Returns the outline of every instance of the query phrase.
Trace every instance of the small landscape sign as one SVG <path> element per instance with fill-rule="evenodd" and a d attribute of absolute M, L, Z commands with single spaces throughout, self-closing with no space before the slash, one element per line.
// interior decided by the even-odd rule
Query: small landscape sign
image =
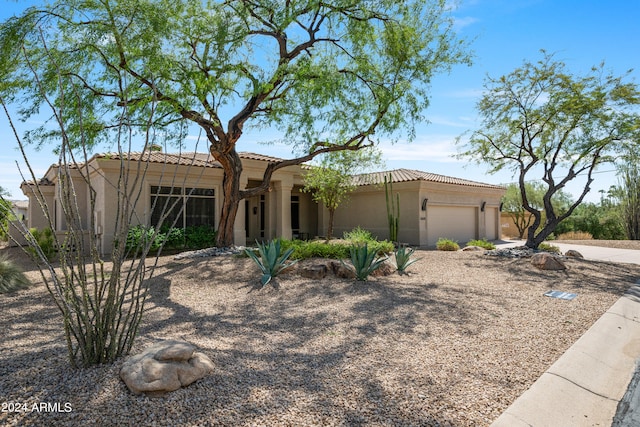
<path fill-rule="evenodd" d="M 548 296 L 548 297 L 566 300 L 572 300 L 577 297 L 577 294 L 567 292 L 551 290 L 544 293 L 544 296 Z"/>

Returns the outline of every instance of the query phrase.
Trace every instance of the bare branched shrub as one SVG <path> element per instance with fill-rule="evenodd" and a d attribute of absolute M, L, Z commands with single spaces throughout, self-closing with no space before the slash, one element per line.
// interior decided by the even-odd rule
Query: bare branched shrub
<path fill-rule="evenodd" d="M 47 255 L 24 221 L 13 221 L 4 227 L 16 244 L 26 242 L 25 251 L 33 256 L 48 291 L 63 317 L 64 331 L 70 360 L 73 367 L 109 363 L 129 352 L 139 329 L 148 288 L 147 284 L 152 275 L 161 251 L 156 252 L 155 262 L 148 262 L 149 249 L 163 222 L 176 207 L 178 201 L 168 198 L 162 203 L 156 198 L 160 219 L 152 229 L 149 239 L 141 239 L 135 246 L 125 245 L 130 227 L 144 222 L 136 208 L 145 195 L 145 179 L 151 163 L 151 147 L 158 145 L 158 138 L 151 125 L 143 134 L 134 132 L 130 126 L 124 108 L 119 128 L 109 134 L 117 136 L 112 142 L 115 149 L 110 158 L 120 161 L 116 181 L 102 175 L 88 151 L 91 146 L 83 137 L 88 133 L 85 129 L 67 130 L 65 119 L 67 105 L 54 104 L 43 94 L 43 99 L 53 112 L 56 134 L 59 138 L 58 161 L 44 180 L 36 177 L 25 153 L 25 143 L 15 128 L 6 101 L 0 98 L 29 171 L 28 180 L 22 176 L 31 192 L 30 203 L 36 203 L 43 213 L 49 228 L 57 231 L 53 234 L 57 254 L 54 258 Z M 99 191 L 109 191 L 109 214 L 115 218 L 113 246 L 106 257 L 103 253 L 102 244 L 103 232 L 95 214 Z M 181 187 L 185 182 L 176 182 L 175 165 L 171 166 L 165 162 L 159 179 L 171 187 Z M 66 95 L 74 101 L 68 104 L 80 115 L 82 110 L 76 106 L 83 101 L 78 93 L 73 92 Z M 55 182 L 55 205 L 51 205 L 44 193 Z M 150 123 L 155 112 L 154 108 L 149 108 Z M 131 149 L 136 146 L 143 148 L 140 154 Z M 183 157 L 180 163 L 189 165 L 189 160 Z M 76 120 L 82 127 L 83 121 L 81 117 Z M 192 167 L 196 155 L 190 159 Z M 34 70 L 34 79 L 39 77 Z"/>

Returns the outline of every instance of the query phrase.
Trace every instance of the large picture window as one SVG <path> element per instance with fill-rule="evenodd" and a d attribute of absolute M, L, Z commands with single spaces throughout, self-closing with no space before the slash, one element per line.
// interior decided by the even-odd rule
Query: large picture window
<path fill-rule="evenodd" d="M 166 216 L 163 222 L 164 225 L 170 225 L 175 223 L 175 227 L 181 228 L 205 225 L 215 227 L 215 193 L 214 189 L 162 186 L 151 186 L 151 225 L 156 226 L 161 220 L 164 212 Z"/>

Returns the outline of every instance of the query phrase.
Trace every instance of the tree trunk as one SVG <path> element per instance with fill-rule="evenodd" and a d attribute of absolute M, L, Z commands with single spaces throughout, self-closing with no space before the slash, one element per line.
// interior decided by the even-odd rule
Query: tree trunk
<path fill-rule="evenodd" d="M 535 249 L 537 249 L 540 244 L 544 242 L 549 235 L 553 233 L 553 232 L 557 226 L 561 221 L 557 220 L 552 221 L 548 221 L 543 228 L 537 235 L 533 236 L 535 233 L 534 227 L 530 228 L 529 237 L 526 246 Z"/>
<path fill-rule="evenodd" d="M 239 187 L 242 170 L 242 162 L 236 151 L 232 150 L 228 153 L 217 153 L 212 150 L 212 154 L 216 160 L 218 160 L 222 166 L 224 171 L 223 184 L 223 200 L 220 220 L 218 227 L 216 243 L 217 247 L 228 247 L 234 245 L 234 225 L 239 206 L 241 200 Z"/>
<path fill-rule="evenodd" d="M 542 240 L 538 240 L 539 236 L 543 233 L 541 233 L 536 236 L 536 231 L 539 227 L 541 222 L 541 212 L 533 213 L 535 212 L 530 212 L 534 217 L 534 221 L 529 227 L 527 233 L 527 240 L 525 246 L 529 248 L 536 249 L 546 236 L 543 237 Z M 545 229 L 547 228 L 545 225 Z"/>
<path fill-rule="evenodd" d="M 329 221 L 327 233 L 327 241 L 331 240 L 333 236 L 333 231 L 334 217 L 335 209 L 329 209 Z"/>

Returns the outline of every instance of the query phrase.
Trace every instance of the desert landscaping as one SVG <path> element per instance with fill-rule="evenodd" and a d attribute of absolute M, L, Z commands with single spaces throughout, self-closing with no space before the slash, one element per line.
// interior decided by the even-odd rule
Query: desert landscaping
<path fill-rule="evenodd" d="M 132 353 L 136 354 L 152 344 L 165 339 L 187 340 L 214 362 L 214 372 L 191 385 L 157 398 L 132 394 L 118 376 L 124 359 L 112 365 L 73 370 L 68 361 L 60 316 L 36 270 L 16 249 L 2 248 L 20 262 L 36 286 L 0 296 L 0 327 L 4 336 L 0 344 L 0 401 L 31 405 L 42 402 L 59 405 L 48 411 L 1 411 L 0 425 L 50 425 L 79 426 L 91 423 L 103 426 L 138 425 L 176 426 L 253 425 L 375 425 L 488 426 L 600 317 L 640 276 L 640 265 L 618 264 L 567 258 L 567 271 L 541 271 L 532 267 L 528 259 L 488 256 L 480 252 L 416 251 L 420 260 L 408 268 L 409 274 L 372 278 L 367 283 L 328 276 L 319 280 L 300 277 L 299 268 L 319 261 L 307 260 L 262 289 L 257 285 L 259 272 L 250 259 L 231 256 L 177 259 L 172 255 L 161 257 L 149 288 L 145 317 Z M 548 298 L 542 295 L 552 289 L 579 294 L 573 301 Z"/>

